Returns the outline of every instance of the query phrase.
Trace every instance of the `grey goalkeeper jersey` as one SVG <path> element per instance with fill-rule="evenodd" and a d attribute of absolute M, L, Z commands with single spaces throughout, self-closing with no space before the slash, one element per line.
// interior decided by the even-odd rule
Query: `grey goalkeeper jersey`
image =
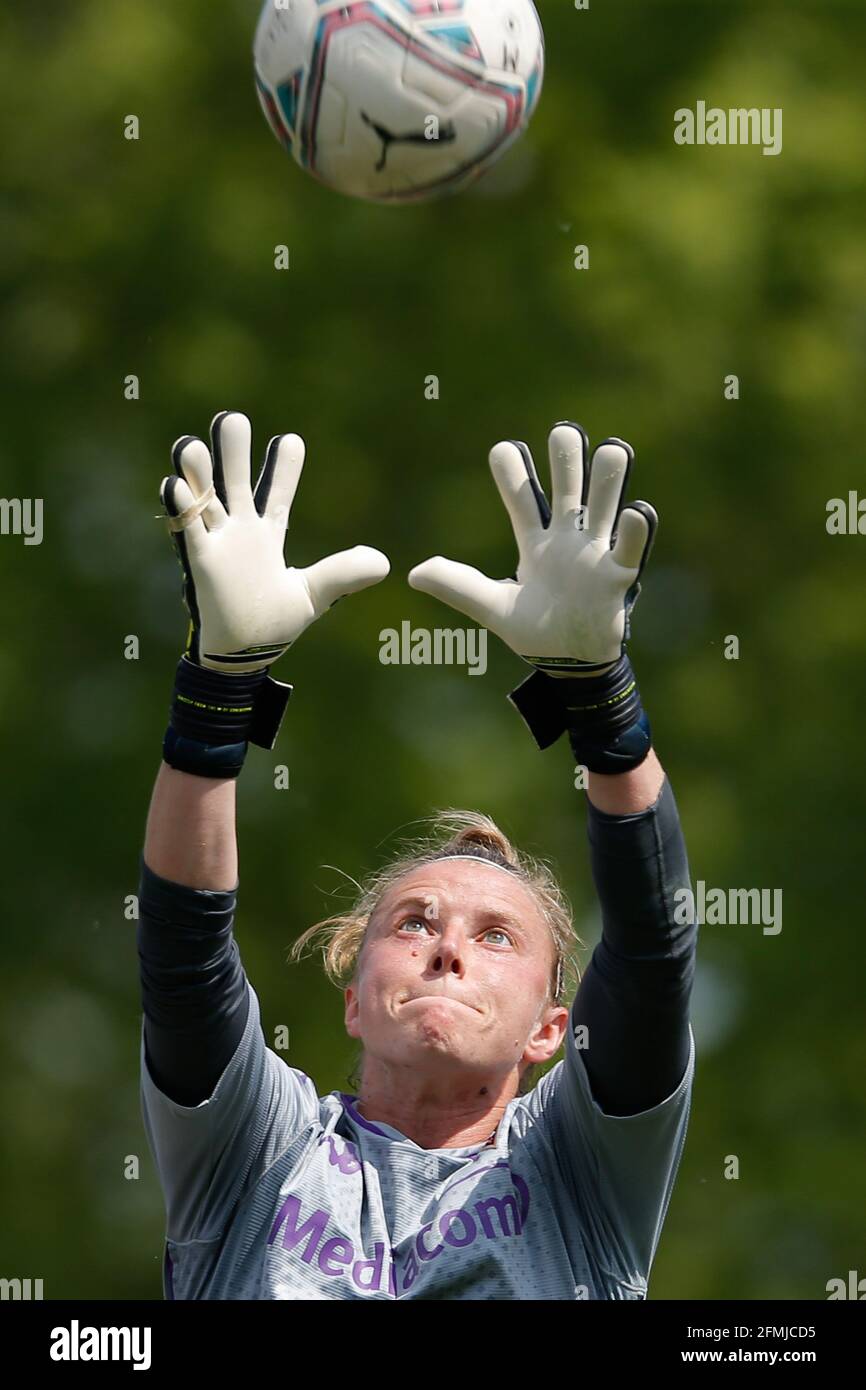
<path fill-rule="evenodd" d="M 160 1092 L 149 1073 L 141 1038 L 142 1109 L 168 1208 L 163 1290 L 168 1298 L 231 1300 L 463 1299 L 486 1300 L 643 1299 L 686 1135 L 696 1050 L 691 1025 L 688 1065 L 677 1089 L 663 1102 L 636 1115 L 607 1116 L 596 1102 L 570 1025 L 563 1057 L 528 1094 L 511 1101 L 488 1145 L 427 1151 L 387 1124 L 370 1122 L 356 1111 L 353 1097 L 336 1091 L 320 1097 L 311 1078 L 286 1064 L 265 1042 L 257 996 L 249 983 L 250 1012 L 242 1039 L 209 1100 L 183 1107 Z"/>

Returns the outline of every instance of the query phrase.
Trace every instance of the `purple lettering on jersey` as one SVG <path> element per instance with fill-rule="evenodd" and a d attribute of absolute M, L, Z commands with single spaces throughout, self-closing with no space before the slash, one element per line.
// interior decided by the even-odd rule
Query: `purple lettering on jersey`
<path fill-rule="evenodd" d="M 489 1238 L 494 1238 L 499 1235 L 519 1235 L 523 1228 L 516 1198 L 513 1194 L 507 1194 L 501 1197 L 493 1196 L 484 1199 L 474 1204 L 474 1209 L 485 1235 Z M 495 1230 L 490 1217 L 491 1208 L 497 1213 L 499 1230 Z M 509 1230 L 508 1211 L 512 1214 L 513 1227 Z"/>
<path fill-rule="evenodd" d="M 410 1251 L 409 1255 L 401 1272 L 402 1276 L 402 1291 L 404 1292 L 409 1289 L 417 1277 L 419 1271 L 414 1252 Z"/>
<path fill-rule="evenodd" d="M 528 1185 L 522 1177 L 512 1169 L 511 1172 L 512 1183 L 516 1190 L 521 1203 L 520 1216 L 520 1230 L 522 1231 L 528 1215 L 530 1204 L 530 1191 Z"/>
<path fill-rule="evenodd" d="M 384 1254 L 384 1245 L 377 1241 L 374 1245 L 374 1259 L 366 1261 L 356 1261 L 351 1270 L 353 1283 L 359 1288 L 365 1291 L 380 1291 L 382 1267 Z M 369 1279 L 365 1278 L 365 1271 L 371 1271 Z"/>
<path fill-rule="evenodd" d="M 343 1141 L 344 1147 L 342 1151 L 338 1148 L 335 1137 L 331 1135 L 325 1135 L 320 1142 L 328 1144 L 329 1152 L 329 1163 L 345 1175 L 350 1175 L 359 1171 L 362 1165 L 355 1147 L 350 1141 Z"/>
<path fill-rule="evenodd" d="M 388 1261 L 387 1292 L 394 1300 L 413 1286 L 423 1266 L 439 1257 L 447 1245 L 458 1250 L 475 1244 L 482 1234 L 490 1241 L 523 1235 L 530 1204 L 530 1190 L 525 1180 L 511 1169 L 507 1161 L 500 1160 L 486 1171 L 504 1167 L 508 1171 L 514 1191 L 479 1198 L 471 1207 L 451 1208 L 421 1227 L 404 1255 L 392 1247 Z M 273 1245 L 283 1225 L 282 1247 L 289 1253 L 306 1241 L 301 1258 L 310 1265 L 319 1251 L 317 1262 L 320 1272 L 332 1278 L 349 1274 L 356 1288 L 371 1293 L 381 1293 L 385 1246 L 380 1242 L 375 1242 L 373 1259 L 354 1259 L 355 1248 L 350 1240 L 341 1236 L 332 1237 L 322 1244 L 329 1213 L 319 1208 L 301 1224 L 300 1198 L 288 1195 L 280 1206 L 268 1237 L 268 1244 Z M 329 1160 L 343 1172 L 348 1158 L 350 1173 L 355 1157 L 332 1147 Z M 441 1244 L 427 1243 L 434 1225 L 442 1237 Z M 478 1178 L 477 1170 L 448 1185 L 450 1190 L 470 1177 Z"/>
<path fill-rule="evenodd" d="M 416 1250 L 421 1259 L 426 1261 L 434 1259 L 444 1248 L 443 1244 L 438 1244 L 431 1250 L 426 1249 L 423 1239 L 425 1234 L 432 1228 L 433 1222 L 430 1222 L 421 1228 L 416 1239 Z"/>
<path fill-rule="evenodd" d="M 280 1207 L 268 1237 L 268 1244 L 273 1244 L 284 1221 L 286 1226 L 282 1242 L 284 1249 L 291 1252 L 305 1236 L 310 1236 L 302 1258 L 307 1264 L 311 1262 L 321 1239 L 328 1219 L 328 1213 L 320 1209 L 314 1212 L 300 1227 L 297 1223 L 300 1212 L 300 1202 L 296 1196 L 288 1196 Z"/>
<path fill-rule="evenodd" d="M 473 1243 L 477 1234 L 476 1223 L 468 1212 L 464 1209 L 454 1209 L 444 1214 L 439 1220 L 439 1229 L 445 1241 L 456 1248 L 461 1248 Z M 457 1221 L 461 1222 L 465 1233 L 462 1239 L 452 1236 L 453 1225 Z"/>
<path fill-rule="evenodd" d="M 350 1241 L 339 1238 L 332 1238 L 327 1241 L 320 1251 L 318 1258 L 318 1265 L 322 1272 L 329 1275 L 338 1275 L 342 1273 L 345 1265 L 351 1264 L 354 1254 L 354 1247 Z M 336 1267 L 331 1266 L 332 1261 L 339 1262 Z"/>

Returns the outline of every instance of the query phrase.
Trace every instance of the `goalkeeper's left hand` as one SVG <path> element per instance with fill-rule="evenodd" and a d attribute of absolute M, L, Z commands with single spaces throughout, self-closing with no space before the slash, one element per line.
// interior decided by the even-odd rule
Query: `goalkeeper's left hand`
<path fill-rule="evenodd" d="M 408 576 L 411 586 L 437 597 L 493 631 L 524 660 L 551 674 L 597 673 L 619 660 L 629 635 L 629 616 L 640 591 L 639 577 L 650 552 L 658 514 L 644 501 L 621 507 L 633 455 L 629 445 L 618 439 L 608 439 L 597 448 L 587 469 L 588 441 L 580 427 L 559 423 L 549 437 L 553 505 L 548 504 L 526 444 L 500 442 L 490 453 L 490 467 L 511 519 L 520 558 L 515 579 L 493 580 L 470 566 L 436 556 L 415 567 Z"/>
<path fill-rule="evenodd" d="M 561 422 L 549 437 L 552 497 L 548 504 L 526 444 L 502 441 L 490 453 L 490 466 L 513 525 L 519 556 L 516 578 L 495 581 L 470 566 L 435 556 L 410 571 L 409 584 L 440 599 L 493 631 L 537 671 L 512 697 L 543 748 L 567 728 L 578 740 L 577 750 L 605 771 L 626 770 L 649 751 L 649 731 L 625 651 L 631 611 L 640 592 L 640 578 L 653 543 L 658 520 L 655 510 L 644 501 L 622 506 L 634 452 L 621 439 L 608 439 L 596 449 L 590 465 L 588 439 L 581 427 Z M 620 742 L 642 720 L 642 734 Z"/>

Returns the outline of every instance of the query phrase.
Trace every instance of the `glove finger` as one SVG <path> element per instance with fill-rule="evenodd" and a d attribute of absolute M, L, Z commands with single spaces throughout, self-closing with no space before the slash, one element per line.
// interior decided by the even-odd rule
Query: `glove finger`
<path fill-rule="evenodd" d="M 551 503 L 553 516 L 556 520 L 573 524 L 574 518 L 584 504 L 584 494 L 586 473 L 585 462 L 589 455 L 589 444 L 587 436 L 581 426 L 566 422 L 559 422 L 551 431 L 548 442 L 551 474 Z"/>
<path fill-rule="evenodd" d="M 320 616 L 340 598 L 350 593 L 359 591 L 383 580 L 390 571 L 390 563 L 385 555 L 370 547 L 360 545 L 324 558 L 300 572 L 307 585 L 316 618 Z"/>
<path fill-rule="evenodd" d="M 195 498 L 202 497 L 214 483 L 211 455 L 203 441 L 193 436 L 184 436 L 175 442 L 172 449 L 172 461 L 176 474 L 185 480 Z M 203 511 L 204 522 L 208 529 L 215 529 L 224 524 L 228 517 L 220 500 L 215 496 Z"/>
<path fill-rule="evenodd" d="M 536 472 L 530 451 L 526 445 L 515 441 L 501 441 L 490 451 L 489 460 L 494 479 L 510 517 L 521 554 L 527 542 L 549 523 L 550 510 Z"/>
<path fill-rule="evenodd" d="M 593 539 L 600 539 L 610 543 L 626 487 L 634 455 L 631 447 L 622 440 L 613 438 L 603 442 L 594 453 L 591 466 L 587 500 L 586 532 Z"/>
<path fill-rule="evenodd" d="M 254 492 L 254 502 L 259 516 L 266 517 L 284 526 L 288 526 L 288 521 L 304 462 L 305 454 L 305 442 L 295 433 L 272 438 L 269 444 L 264 465 Z"/>
<path fill-rule="evenodd" d="M 185 479 L 177 475 L 172 475 L 163 480 L 160 490 L 160 500 L 167 514 L 171 517 L 176 517 L 193 505 L 196 499 Z M 180 553 L 184 568 L 188 570 L 186 559 L 187 554 L 195 559 L 201 558 L 206 544 L 208 534 L 201 514 L 180 531 L 171 533 Z"/>
<path fill-rule="evenodd" d="M 415 589 L 428 593 L 482 625 L 494 629 L 502 622 L 513 599 L 514 584 L 493 580 L 471 566 L 436 556 L 413 568 L 408 577 L 409 584 Z"/>
<path fill-rule="evenodd" d="M 214 479 L 217 494 L 230 516 L 247 518 L 255 514 L 252 492 L 250 466 L 252 431 L 249 418 L 239 412 L 222 412 L 214 418 L 211 427 Z"/>
<path fill-rule="evenodd" d="M 658 523 L 658 516 L 654 509 L 646 502 L 636 502 L 624 508 L 620 515 L 617 538 L 611 553 L 614 562 L 628 570 L 637 570 L 639 575 L 645 565 L 651 550 Z"/>

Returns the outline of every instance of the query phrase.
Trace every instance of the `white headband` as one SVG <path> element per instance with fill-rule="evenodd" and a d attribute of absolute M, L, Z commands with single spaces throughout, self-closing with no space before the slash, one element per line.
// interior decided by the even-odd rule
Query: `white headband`
<path fill-rule="evenodd" d="M 517 872 L 511 865 L 504 864 L 499 861 L 482 856 L 469 853 L 459 853 L 440 854 L 428 862 L 439 862 L 451 859 L 471 859 L 501 869 L 513 875 Z"/>

